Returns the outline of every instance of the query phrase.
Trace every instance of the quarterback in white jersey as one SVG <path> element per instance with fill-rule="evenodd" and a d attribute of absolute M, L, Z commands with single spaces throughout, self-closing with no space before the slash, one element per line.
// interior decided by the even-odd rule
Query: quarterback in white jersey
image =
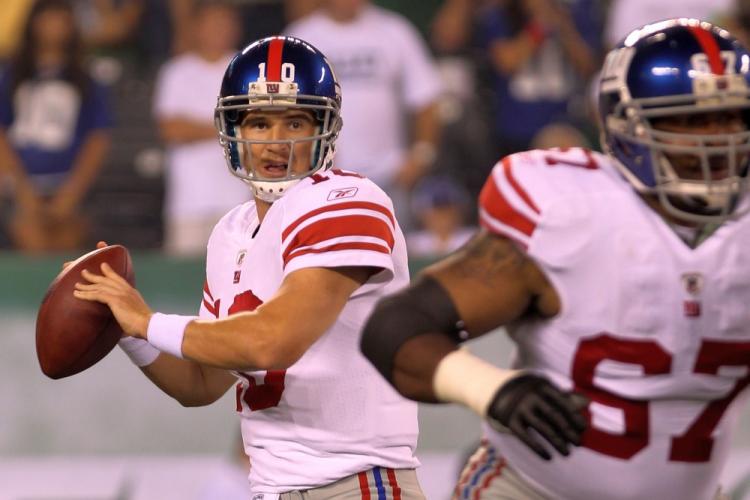
<path fill-rule="evenodd" d="M 600 87 L 604 155 L 581 149 L 537 150 L 510 155 L 495 166 L 479 198 L 482 231 L 462 251 L 427 270 L 410 288 L 380 302 L 365 328 L 362 347 L 367 356 L 402 393 L 414 399 L 461 403 L 485 416 L 484 441 L 461 476 L 453 498 L 559 498 L 569 500 L 665 498 L 710 499 L 716 494 L 742 392 L 750 381 L 750 201 L 747 196 L 750 92 L 750 54 L 725 31 L 700 21 L 681 19 L 649 25 L 633 33 L 607 57 Z M 456 347 L 460 341 L 490 331 L 503 324 L 518 347 L 513 370 L 501 370 Z M 427 295 L 440 309 L 420 300 Z M 383 338 L 384 328 L 395 333 Z"/>
<path fill-rule="evenodd" d="M 387 195 L 372 182 L 355 173 L 331 169 L 335 140 L 340 128 L 340 88 L 330 65 L 319 51 L 303 41 L 288 37 L 271 37 L 253 43 L 233 58 L 226 72 L 215 114 L 219 137 L 232 172 L 251 186 L 254 200 L 238 206 L 220 220 L 208 241 L 205 292 L 199 318 L 152 313 L 137 292 L 105 266 L 101 275 L 86 272 L 90 284 L 79 284 L 76 297 L 107 303 L 128 336 L 120 345 L 158 386 L 185 405 L 209 405 L 236 383 L 236 409 L 241 415 L 243 440 L 251 465 L 249 477 L 253 498 L 273 499 L 304 498 L 387 498 L 424 499 L 413 470 L 419 465 L 414 455 L 418 430 L 416 404 L 401 397 L 372 367 L 358 349 L 362 326 L 378 298 L 409 283 L 405 242 Z"/>

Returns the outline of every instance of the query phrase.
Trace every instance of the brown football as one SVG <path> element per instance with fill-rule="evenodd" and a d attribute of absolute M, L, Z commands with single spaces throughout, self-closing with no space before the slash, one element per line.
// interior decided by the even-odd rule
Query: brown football
<path fill-rule="evenodd" d="M 38 359 L 43 373 L 55 380 L 81 372 L 99 361 L 113 349 L 122 335 L 122 331 L 107 305 L 75 298 L 73 294 L 75 282 L 87 282 L 81 275 L 83 268 L 101 275 L 101 264 L 105 262 L 133 286 L 134 276 L 131 259 L 128 250 L 120 245 L 110 245 L 82 256 L 66 267 L 51 283 L 38 311 L 36 326 L 36 346 Z"/>

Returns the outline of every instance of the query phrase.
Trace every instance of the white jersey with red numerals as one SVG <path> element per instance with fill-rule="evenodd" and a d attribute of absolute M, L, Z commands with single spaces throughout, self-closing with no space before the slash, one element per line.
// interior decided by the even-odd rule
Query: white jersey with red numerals
<path fill-rule="evenodd" d="M 245 449 L 252 463 L 249 478 L 253 492 L 271 494 L 322 486 L 375 466 L 390 468 L 415 468 L 419 464 L 414 456 L 417 434 L 417 405 L 400 397 L 359 352 L 361 328 L 378 299 L 407 285 L 409 277 L 404 238 L 394 217 L 391 200 L 374 183 L 353 173 L 334 170 L 303 179 L 270 207 L 260 227 L 254 201 L 231 210 L 217 225 L 208 243 L 207 278 L 201 317 L 222 317 L 243 311 L 251 311 L 274 295 L 285 277 L 296 270 L 315 267 L 370 266 L 383 269 L 353 293 L 334 325 L 289 369 L 238 373 L 237 400 Z"/>
<path fill-rule="evenodd" d="M 750 380 L 750 217 L 726 222 L 694 250 L 687 246 L 656 212 L 650 208 L 618 173 L 608 157 L 580 149 L 525 152 L 513 155 L 496 165 L 480 196 L 480 217 L 484 228 L 515 240 L 546 274 L 559 296 L 562 310 L 553 319 L 526 321 L 509 331 L 517 346 L 516 366 L 545 374 L 563 388 L 580 390 L 592 400 L 589 407 L 590 429 L 585 432 L 583 446 L 574 449 L 568 459 L 556 454 L 551 462 L 541 460 L 516 439 L 485 426 L 485 434 L 515 470 L 551 497 L 575 500 L 606 499 L 711 499 L 727 456 L 740 393 Z"/>

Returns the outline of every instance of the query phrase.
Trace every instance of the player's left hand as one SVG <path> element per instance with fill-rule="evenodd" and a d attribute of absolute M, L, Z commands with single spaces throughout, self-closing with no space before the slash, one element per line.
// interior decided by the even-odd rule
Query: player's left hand
<path fill-rule="evenodd" d="M 527 373 L 515 377 L 500 387 L 494 397 L 488 409 L 490 423 L 499 424 L 517 437 L 542 459 L 550 460 L 551 456 L 545 447 L 538 441 L 537 436 L 541 437 L 554 447 L 559 453 L 565 456 L 569 454 L 569 445 L 577 446 L 581 444 L 582 435 L 588 425 L 582 411 L 588 404 L 588 399 L 583 395 L 573 392 L 566 392 L 559 389 L 543 376 Z"/>
<path fill-rule="evenodd" d="M 74 296 L 80 299 L 100 302 L 108 305 L 123 331 L 125 335 L 145 339 L 149 322 L 153 313 L 137 290 L 130 285 L 125 279 L 118 274 L 106 263 L 101 264 L 101 275 L 86 270 L 82 270 L 82 276 L 90 283 L 76 283 L 75 287 Z"/>

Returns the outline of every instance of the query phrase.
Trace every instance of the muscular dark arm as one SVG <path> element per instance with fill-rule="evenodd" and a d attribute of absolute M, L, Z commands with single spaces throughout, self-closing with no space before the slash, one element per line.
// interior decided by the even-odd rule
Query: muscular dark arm
<path fill-rule="evenodd" d="M 580 409 L 587 403 L 574 394 L 561 391 L 542 375 L 515 370 L 502 370 L 464 351 L 457 351 L 458 343 L 464 338 L 475 337 L 527 316 L 550 317 L 558 314 L 560 306 L 557 294 L 537 265 L 507 239 L 481 231 L 468 245 L 453 255 L 429 268 L 405 290 L 381 300 L 365 326 L 362 344 L 363 352 L 403 395 L 411 399 L 428 402 L 454 402 L 469 407 L 493 424 L 508 429 L 544 460 L 552 456 L 530 430 L 533 430 L 563 455 L 568 455 L 568 445 L 578 445 L 586 423 Z"/>
<path fill-rule="evenodd" d="M 534 262 L 522 253 L 512 241 L 482 230 L 461 250 L 425 270 L 423 274 L 434 278 L 444 287 L 454 304 L 458 314 L 471 338 L 479 336 L 528 315 L 554 316 L 559 310 L 559 302 L 556 293 Z M 445 355 L 457 348 L 457 344 L 444 334 L 435 332 L 417 336 L 404 343 L 395 356 L 393 380 L 399 392 L 412 399 L 435 402 L 432 384 L 435 368 Z"/>

